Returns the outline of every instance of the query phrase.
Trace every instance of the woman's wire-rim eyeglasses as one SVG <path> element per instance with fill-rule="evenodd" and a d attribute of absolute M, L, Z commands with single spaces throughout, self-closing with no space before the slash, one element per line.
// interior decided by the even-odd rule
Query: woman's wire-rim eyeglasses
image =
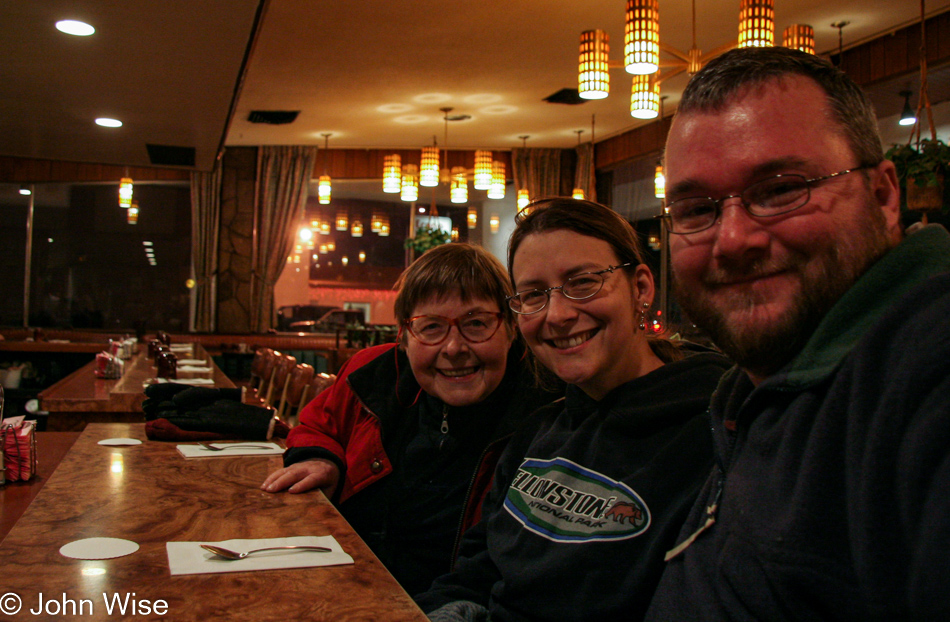
<path fill-rule="evenodd" d="M 497 332 L 502 323 L 505 314 L 498 312 L 476 311 L 453 318 L 435 315 L 422 315 L 413 317 L 403 322 L 408 331 L 416 340 L 425 345 L 439 345 L 447 339 L 452 326 L 456 327 L 460 335 L 467 341 L 471 343 L 480 343 L 490 340 Z"/>
<path fill-rule="evenodd" d="M 509 306 L 514 313 L 521 315 L 529 315 L 542 311 L 548 304 L 552 290 L 559 290 L 567 298 L 575 301 L 588 299 L 596 295 L 602 288 L 606 279 L 605 274 L 612 273 L 618 269 L 625 268 L 635 265 L 634 261 L 612 266 L 602 270 L 577 274 L 567 279 L 562 285 L 543 289 L 536 289 L 524 290 L 507 298 Z"/>

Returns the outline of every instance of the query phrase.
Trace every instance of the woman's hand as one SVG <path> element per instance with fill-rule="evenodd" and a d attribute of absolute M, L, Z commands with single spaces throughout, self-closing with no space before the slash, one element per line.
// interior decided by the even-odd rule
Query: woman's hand
<path fill-rule="evenodd" d="M 315 488 L 320 488 L 328 498 L 332 498 L 339 483 L 340 471 L 337 465 L 328 459 L 316 458 L 285 467 L 271 473 L 262 484 L 261 489 L 272 493 L 286 490 L 291 493 L 301 493 L 309 491 Z"/>

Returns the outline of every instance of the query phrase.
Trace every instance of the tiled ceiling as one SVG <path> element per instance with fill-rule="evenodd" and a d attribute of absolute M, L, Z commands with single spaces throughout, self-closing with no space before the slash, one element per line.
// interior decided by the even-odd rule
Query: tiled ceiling
<path fill-rule="evenodd" d="M 582 30 L 600 28 L 609 32 L 613 59 L 622 55 L 624 0 L 467 2 L 424 0 L 408 2 L 365 2 L 330 0 L 47 0 L 0 0 L 0 155 L 138 166 L 151 164 L 146 144 L 195 149 L 197 169 L 209 170 L 221 145 L 322 144 L 328 132 L 330 148 L 416 148 L 437 141 L 453 148 L 507 149 L 521 145 L 525 135 L 529 147 L 569 147 L 594 135 L 597 141 L 643 124 L 628 115 L 630 77 L 621 69 L 611 70 L 611 97 L 574 106 L 542 101 L 561 88 L 576 88 L 577 42 Z M 837 51 L 839 31 L 831 24 L 848 21 L 842 32 L 845 48 L 915 22 L 920 4 L 904 0 L 776 0 L 776 31 L 796 22 L 814 26 L 819 52 Z M 696 45 L 709 51 L 736 38 L 738 0 L 704 0 L 696 4 Z M 692 3 L 660 0 L 661 43 L 684 51 L 692 47 Z M 875 86 L 874 97 L 882 115 L 899 112 L 901 83 Z M 85 19 L 98 29 L 94 36 L 83 39 L 60 34 L 52 25 L 61 18 Z M 247 119 L 254 110 L 300 110 L 294 122 L 283 125 L 251 124 Z M 684 76 L 662 81 L 664 105 L 672 109 L 686 80 Z M 934 73 L 929 90 L 934 103 L 947 98 L 946 78 Z M 108 130 L 92 124 L 95 116 L 113 116 L 124 120 L 123 128 Z M 929 0 L 928 15 L 948 10 L 950 0 Z M 442 107 L 469 119 L 445 124 Z M 914 75 L 900 80 L 913 90 Z"/>

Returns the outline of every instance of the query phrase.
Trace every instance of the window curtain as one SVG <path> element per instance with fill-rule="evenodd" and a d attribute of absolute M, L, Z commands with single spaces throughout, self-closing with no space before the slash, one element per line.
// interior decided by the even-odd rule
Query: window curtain
<path fill-rule="evenodd" d="M 256 198 L 255 203 L 255 238 L 253 243 L 251 301 L 251 329 L 263 333 L 274 326 L 274 286 L 283 270 L 294 243 L 295 232 L 304 211 L 308 194 L 308 188 L 316 159 L 317 148 L 304 146 L 263 146 L 258 149 Z"/>
<path fill-rule="evenodd" d="M 217 161 L 212 172 L 192 172 L 191 177 L 191 222 L 192 226 L 191 247 L 192 270 L 195 283 L 191 297 L 192 310 L 191 317 L 191 331 L 214 332 L 216 324 L 216 297 L 218 262 L 218 247 L 220 220 L 221 162 Z"/>
<path fill-rule="evenodd" d="M 596 192 L 595 174 L 594 163 L 594 148 L 592 143 L 585 143 L 577 146 L 575 149 L 577 156 L 577 162 L 575 170 L 575 182 L 574 187 L 582 189 L 587 200 L 593 201 L 597 201 Z"/>
<path fill-rule="evenodd" d="M 560 192 L 560 171 L 561 149 L 514 148 L 512 152 L 513 174 L 517 189 L 527 188 L 532 201 L 543 198 L 559 196 Z"/>

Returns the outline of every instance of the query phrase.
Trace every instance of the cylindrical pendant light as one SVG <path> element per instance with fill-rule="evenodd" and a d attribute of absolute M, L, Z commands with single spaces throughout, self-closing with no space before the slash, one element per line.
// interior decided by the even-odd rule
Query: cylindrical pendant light
<path fill-rule="evenodd" d="M 583 188 L 574 188 L 572 192 L 572 198 L 579 200 L 585 200 L 585 194 Z"/>
<path fill-rule="evenodd" d="M 139 213 L 138 203 L 133 201 L 131 205 L 127 211 L 127 224 L 133 225 L 137 224 Z"/>
<path fill-rule="evenodd" d="M 401 189 L 401 156 L 398 154 L 392 154 L 384 157 L 383 188 L 384 193 L 400 193 Z"/>
<path fill-rule="evenodd" d="M 439 185 L 439 149 L 435 146 L 422 148 L 421 162 L 419 170 L 419 185 L 427 187 L 434 187 Z"/>
<path fill-rule="evenodd" d="M 474 180 L 473 187 L 478 190 L 487 190 L 490 188 L 493 174 L 492 169 L 493 156 L 492 151 L 486 150 L 476 150 L 475 154 L 474 169 Z"/>
<path fill-rule="evenodd" d="M 500 226 L 500 219 L 498 215 L 493 213 L 490 217 L 489 222 L 490 230 L 492 234 L 498 233 Z"/>
<path fill-rule="evenodd" d="M 378 233 L 382 224 L 382 218 L 378 213 L 374 211 L 371 218 L 371 232 Z"/>
<path fill-rule="evenodd" d="M 795 49 L 814 55 L 815 53 L 815 35 L 814 30 L 811 26 L 802 24 L 794 24 L 787 27 L 783 32 L 783 47 Z"/>
<path fill-rule="evenodd" d="M 665 198 L 665 176 L 662 164 L 658 164 L 655 171 L 654 186 L 656 198 Z"/>
<path fill-rule="evenodd" d="M 346 211 L 341 211 L 337 213 L 335 224 L 337 231 L 346 231 L 349 227 L 349 222 L 348 215 Z"/>
<path fill-rule="evenodd" d="M 609 53 L 608 34 L 601 30 L 590 30 L 581 32 L 578 77 L 578 95 L 584 99 L 602 99 L 607 97 L 609 93 L 609 73 L 608 69 Z"/>
<path fill-rule="evenodd" d="M 632 74 L 651 74 L 657 72 L 659 61 L 659 33 L 658 0 L 628 0 L 626 9 L 625 42 L 624 48 L 625 70 Z"/>
<path fill-rule="evenodd" d="M 630 111 L 631 116 L 640 119 L 652 119 L 658 117 L 660 100 L 659 93 L 659 84 L 648 75 L 636 75 L 633 79 L 631 98 Z"/>
<path fill-rule="evenodd" d="M 530 202 L 529 191 L 526 189 L 519 189 L 517 195 L 517 207 L 519 211 L 526 207 Z"/>
<path fill-rule="evenodd" d="M 774 45 L 774 9 L 772 0 L 740 0 L 739 32 L 738 43 L 738 48 L 757 47 L 770 47 Z"/>
<path fill-rule="evenodd" d="M 322 135 L 325 139 L 325 145 L 323 157 L 324 170 L 322 175 L 318 178 L 318 202 L 321 204 L 329 204 L 331 199 L 331 178 L 327 172 L 328 158 L 328 139 L 331 133 L 323 133 Z"/>
<path fill-rule="evenodd" d="M 466 171 L 465 167 L 453 167 L 451 170 L 451 176 L 450 199 L 452 203 L 466 203 L 468 199 L 468 192 Z"/>
<path fill-rule="evenodd" d="M 390 234 L 390 224 L 388 216 L 384 215 L 383 220 L 380 227 L 379 236 L 384 237 L 388 237 Z"/>
<path fill-rule="evenodd" d="M 329 204 L 331 200 L 331 180 L 329 176 L 323 175 L 318 178 L 318 202 L 321 204 Z"/>
<path fill-rule="evenodd" d="M 503 199 L 505 195 L 506 173 L 504 162 L 498 161 L 493 161 L 492 166 L 492 182 L 487 194 L 488 199 Z"/>
<path fill-rule="evenodd" d="M 363 227 L 362 222 L 358 219 L 354 219 L 351 226 L 351 237 L 362 237 L 363 233 Z"/>
<path fill-rule="evenodd" d="M 418 200 L 418 191 L 419 175 L 418 166 L 414 164 L 407 164 L 402 167 L 401 200 L 411 202 Z"/>
<path fill-rule="evenodd" d="M 120 179 L 118 207 L 125 209 L 129 209 L 132 203 L 133 187 L 133 179 L 126 177 Z"/>
<path fill-rule="evenodd" d="M 467 223 L 468 229 L 475 229 L 477 226 L 477 209 L 474 207 L 469 207 L 467 214 Z"/>

